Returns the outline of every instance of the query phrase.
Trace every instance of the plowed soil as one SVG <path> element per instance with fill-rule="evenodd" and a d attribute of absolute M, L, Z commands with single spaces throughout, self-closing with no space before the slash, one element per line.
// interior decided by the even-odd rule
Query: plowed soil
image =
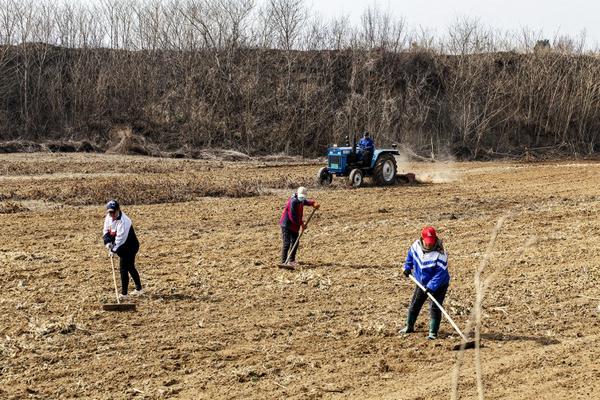
<path fill-rule="evenodd" d="M 590 399 L 600 394 L 600 218 L 600 163 L 578 161 L 550 163 L 403 163 L 401 170 L 416 172 L 424 184 L 350 189 L 339 182 L 324 190 L 311 184 L 319 165 L 254 162 L 183 161 L 120 156 L 39 155 L 2 155 L 0 159 L 0 398 L 199 399 L 433 399 L 450 397 L 458 353 L 450 349 L 461 339 L 444 320 L 439 341 L 427 341 L 428 308 L 422 310 L 414 335 L 398 336 L 414 286 L 399 273 L 407 250 L 425 224 L 436 225 L 448 251 L 452 279 L 445 305 L 460 327 L 466 327 L 475 298 L 474 273 L 487 256 L 482 278 L 489 279 L 482 310 L 481 389 L 488 399 Z M 115 195 L 112 191 L 129 194 L 122 208 L 132 219 L 142 246 L 136 262 L 147 294 L 135 299 L 136 313 L 104 312 L 101 304 L 115 301 L 110 263 L 101 242 L 104 202 Z M 279 215 L 296 184 L 309 184 L 309 194 L 322 204 L 302 240 L 297 271 L 277 269 L 280 247 Z M 477 398 L 475 350 L 467 350 L 459 373 L 458 398 Z M 210 192 L 188 188 L 199 180 L 221 190 Z"/>

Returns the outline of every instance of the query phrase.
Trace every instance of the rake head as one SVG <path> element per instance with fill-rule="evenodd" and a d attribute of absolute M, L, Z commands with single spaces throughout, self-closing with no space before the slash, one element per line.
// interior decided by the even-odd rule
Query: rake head
<path fill-rule="evenodd" d="M 103 304 L 103 310 L 106 311 L 135 311 L 136 309 L 136 305 L 132 303 L 109 303 L 107 304 Z"/>
<path fill-rule="evenodd" d="M 454 346 L 453 346 L 452 350 L 457 351 L 461 350 L 462 349 L 474 349 L 476 346 L 476 341 L 468 341 L 466 342 L 462 342 Z M 479 346 L 480 348 L 484 346 L 480 343 Z"/>

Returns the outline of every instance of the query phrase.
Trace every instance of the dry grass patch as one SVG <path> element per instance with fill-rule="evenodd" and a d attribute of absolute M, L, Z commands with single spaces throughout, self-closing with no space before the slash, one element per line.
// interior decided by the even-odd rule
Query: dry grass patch
<path fill-rule="evenodd" d="M 5 202 L 0 202 L 0 214 L 11 214 L 29 211 L 29 209 L 21 204 L 17 202 L 11 201 L 7 201 Z"/>

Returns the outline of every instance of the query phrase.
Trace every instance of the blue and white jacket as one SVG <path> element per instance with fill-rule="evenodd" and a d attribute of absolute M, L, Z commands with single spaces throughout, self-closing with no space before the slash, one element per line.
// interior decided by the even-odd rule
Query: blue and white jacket
<path fill-rule="evenodd" d="M 414 277 L 425 287 L 433 292 L 442 286 L 448 284 L 450 280 L 450 276 L 448 270 L 448 256 L 439 240 L 433 250 L 425 250 L 420 239 L 415 241 L 409 250 L 404 266 L 404 270 L 411 270 Z"/>
<path fill-rule="evenodd" d="M 114 221 L 110 215 L 106 215 L 103 230 L 103 238 L 104 244 L 113 243 L 112 251 L 121 257 L 135 255 L 139 249 L 139 242 L 136 235 L 130 218 L 119 210 L 119 216 Z"/>

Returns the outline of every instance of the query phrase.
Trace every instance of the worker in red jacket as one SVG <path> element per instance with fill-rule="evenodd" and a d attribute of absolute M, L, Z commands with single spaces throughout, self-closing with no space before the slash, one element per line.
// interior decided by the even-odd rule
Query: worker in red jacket
<path fill-rule="evenodd" d="M 294 245 L 299 236 L 300 228 L 305 229 L 305 225 L 303 221 L 303 209 L 305 205 L 314 207 L 315 209 L 319 209 L 319 205 L 316 201 L 307 198 L 307 189 L 304 187 L 299 187 L 297 191 L 289 198 L 285 206 L 279 223 L 282 231 L 282 239 L 283 245 L 281 255 L 281 265 L 293 267 L 297 266 L 295 259 L 299 244 L 293 248 L 288 260 L 288 254 L 290 250 Z"/>

